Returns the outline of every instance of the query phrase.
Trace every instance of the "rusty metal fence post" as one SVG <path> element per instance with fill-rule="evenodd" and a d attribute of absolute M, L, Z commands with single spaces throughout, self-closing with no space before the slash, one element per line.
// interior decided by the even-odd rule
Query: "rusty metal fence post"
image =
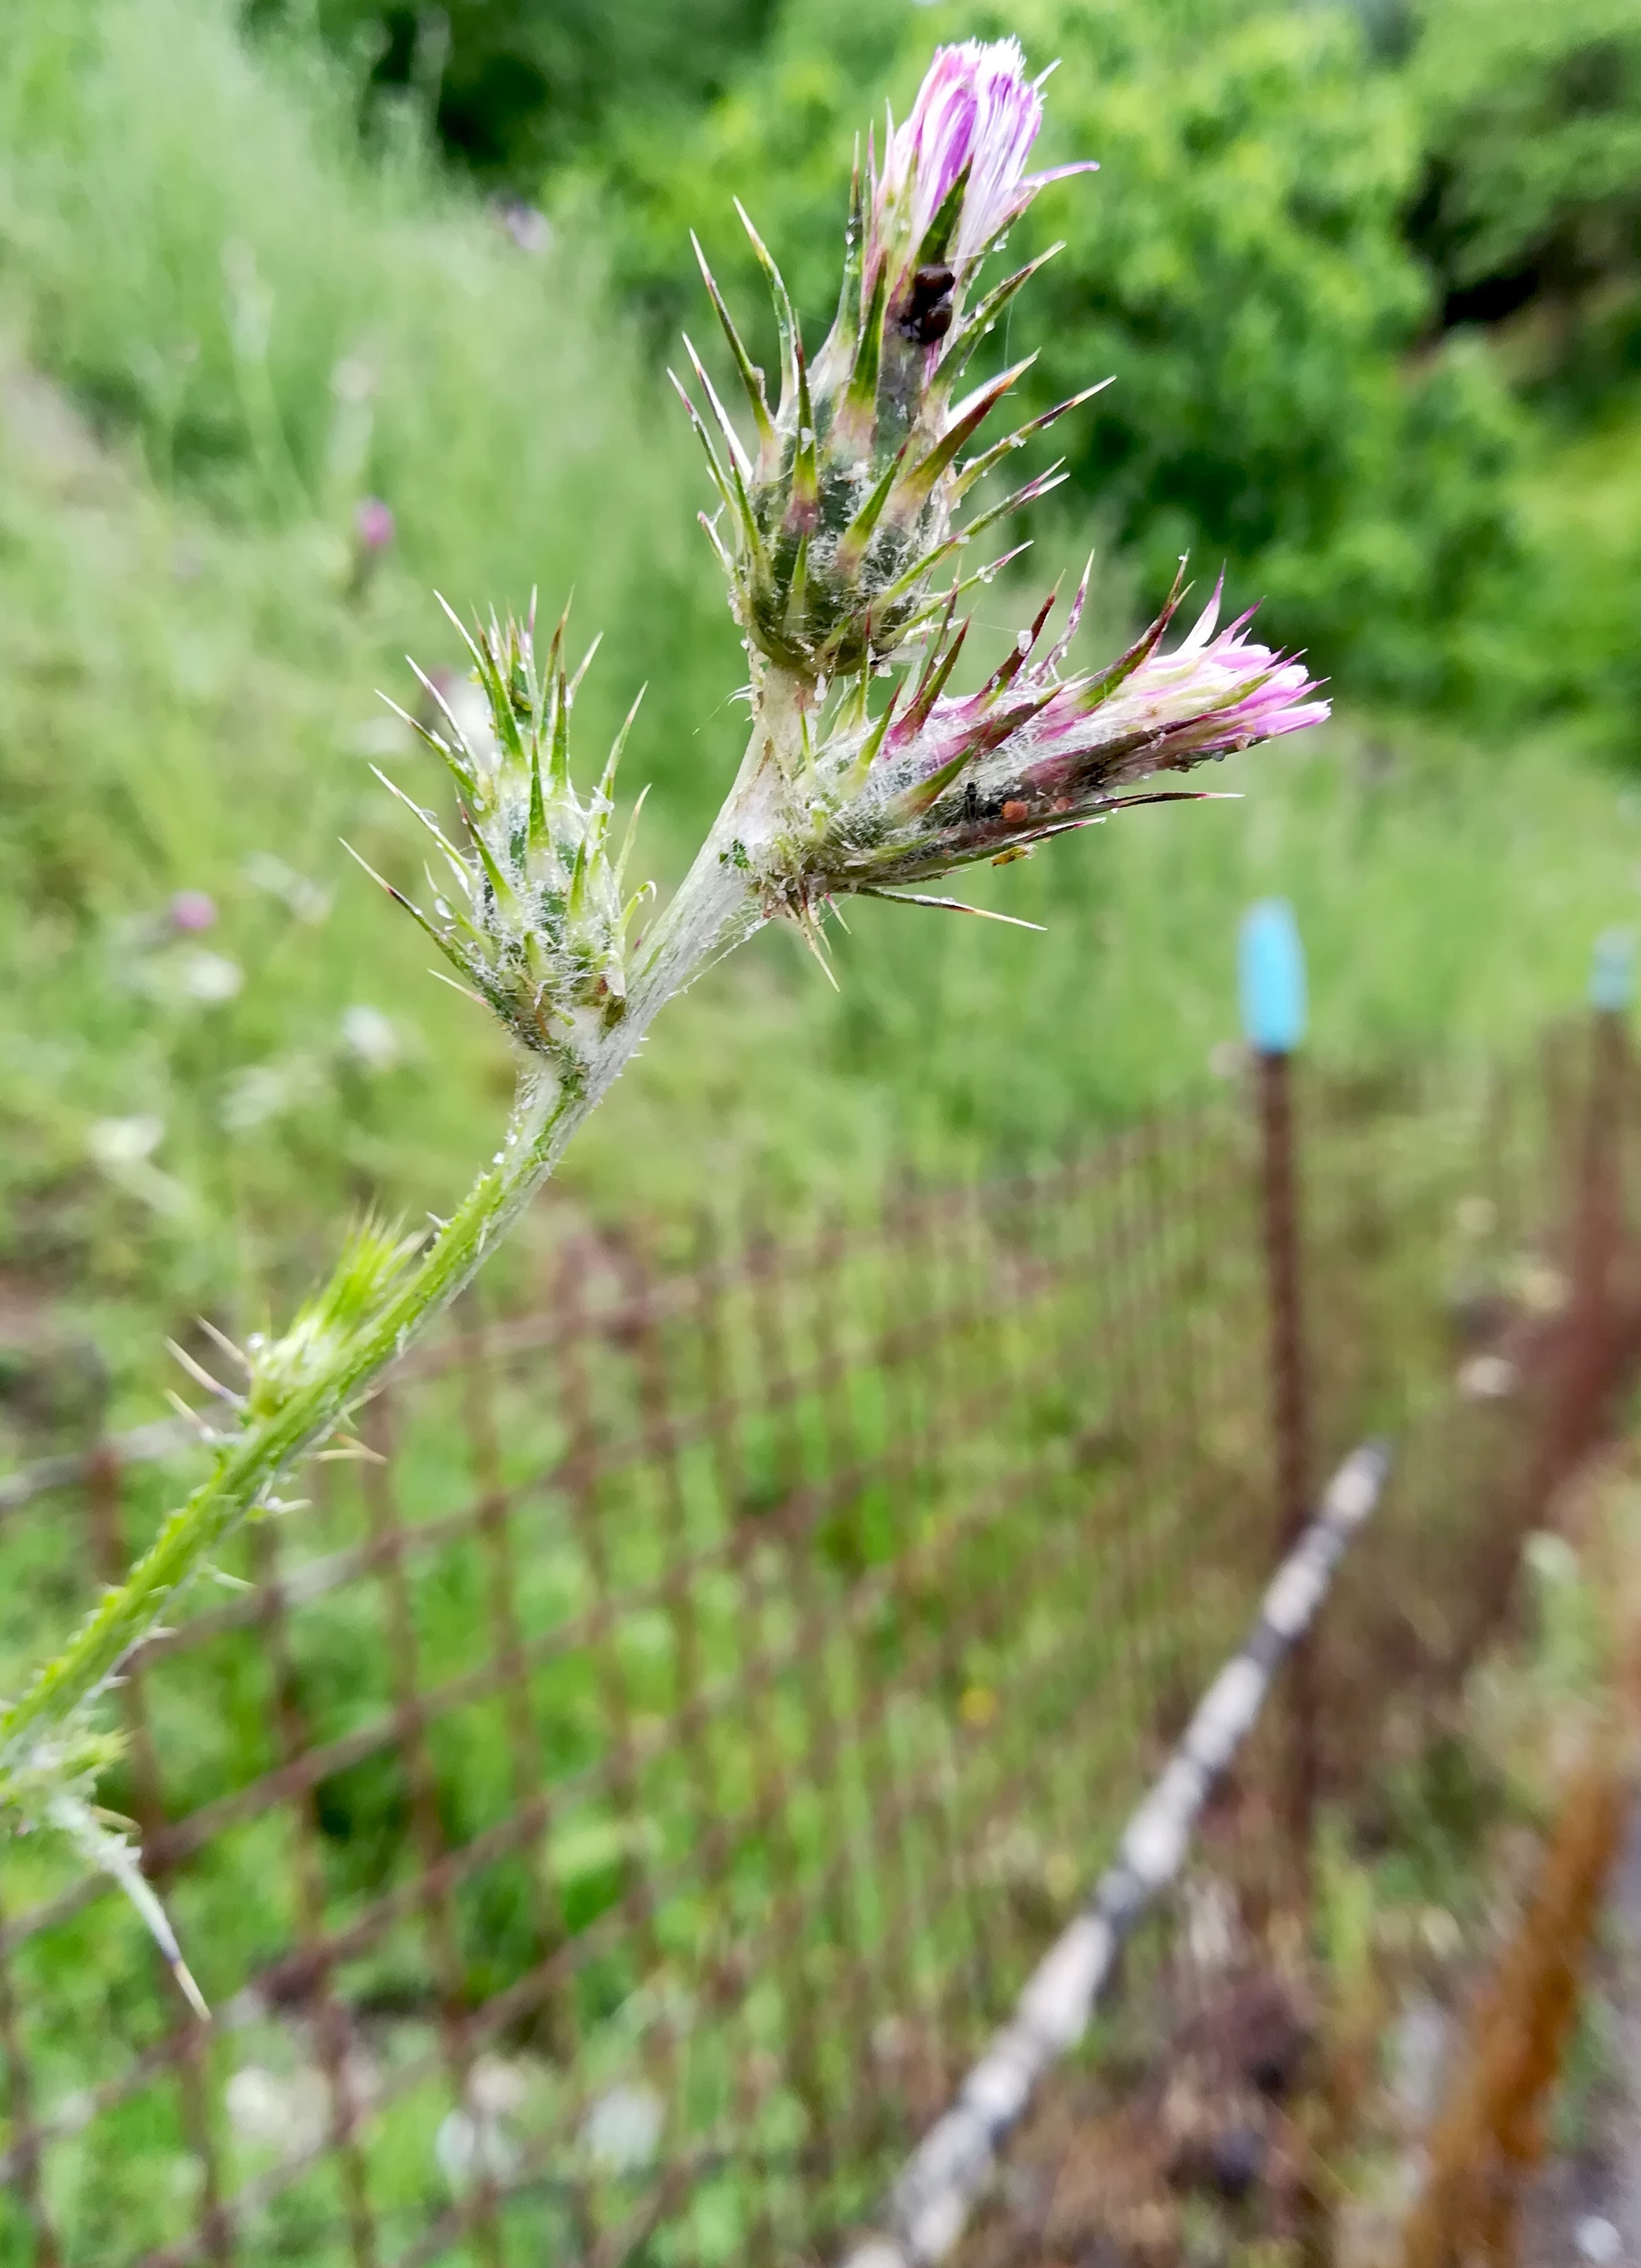
<path fill-rule="evenodd" d="M 1262 1233 L 1269 1308 L 1269 1386 L 1277 1521 L 1272 1562 L 1291 1550 L 1308 1521 L 1310 1485 L 1309 1393 L 1305 1344 L 1292 1058 L 1305 1031 L 1306 1008 L 1304 958 L 1291 909 L 1284 901 L 1263 901 L 1250 909 L 1241 926 L 1239 955 L 1239 985 L 1244 1035 L 1255 1057 Z M 1308 1639 L 1295 1648 L 1288 1668 L 1281 1718 L 1280 1813 L 1296 1894 L 1306 1897 L 1318 1775 L 1315 1660 Z"/>
<path fill-rule="evenodd" d="M 1626 1019 L 1632 990 L 1633 939 L 1628 932 L 1613 931 L 1596 942 L 1589 991 L 1591 1008 L 1582 1082 L 1575 1091 L 1564 1139 L 1563 1248 L 1566 1270 L 1564 1297 L 1547 1334 L 1544 1382 L 1547 1398 L 1542 1441 L 1528 1481 L 1533 1502 L 1544 1503 L 1609 1423 L 1611 1397 L 1637 1326 L 1635 1290 L 1625 1267 L 1629 1237 L 1623 1181 L 1624 1138 L 1633 1079 Z"/>

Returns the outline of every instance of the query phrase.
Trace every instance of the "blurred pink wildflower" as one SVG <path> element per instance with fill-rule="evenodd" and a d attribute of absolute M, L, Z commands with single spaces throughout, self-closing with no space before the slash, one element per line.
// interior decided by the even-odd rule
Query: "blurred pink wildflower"
<path fill-rule="evenodd" d="M 214 926 L 217 918 L 217 909 L 212 898 L 202 890 L 186 889 L 175 893 L 170 901 L 167 910 L 170 925 L 177 932 L 189 934 L 207 932 Z"/>
<path fill-rule="evenodd" d="M 363 499 L 355 509 L 355 529 L 360 546 L 368 555 L 385 551 L 394 541 L 396 531 L 395 518 L 391 507 L 380 498 L 372 497 Z"/>

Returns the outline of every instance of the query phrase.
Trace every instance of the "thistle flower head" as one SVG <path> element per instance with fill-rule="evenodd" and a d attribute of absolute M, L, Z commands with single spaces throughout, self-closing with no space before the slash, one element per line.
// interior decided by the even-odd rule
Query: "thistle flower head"
<path fill-rule="evenodd" d="M 1100 389 L 1091 387 L 964 463 L 959 454 L 1030 364 L 1022 361 L 953 404 L 953 387 L 977 345 L 1042 260 L 1021 268 L 970 307 L 968 292 L 983 258 L 1044 183 L 1081 166 L 1031 176 L 1025 168 L 1042 117 L 1041 80 L 1027 81 L 1019 46 L 1012 40 L 938 50 L 906 125 L 889 128 L 881 174 L 870 147 L 865 177 L 857 158 L 838 313 L 812 367 L 778 268 L 742 213 L 775 300 L 782 356 L 779 400 L 773 408 L 703 258 L 702 269 L 751 411 L 753 435 L 738 432 L 688 339 L 685 345 L 725 455 L 686 393 L 685 401 L 706 451 L 723 509 L 708 527 L 731 584 L 732 602 L 754 645 L 777 666 L 817 681 L 860 672 L 895 649 L 930 615 L 934 572 L 996 520 L 1058 484 L 1056 467 L 957 528 L 953 516 L 965 493 L 1026 439 Z"/>
<path fill-rule="evenodd" d="M 427 913 L 383 882 L 518 1041 L 573 1083 L 593 1042 L 625 1014 L 629 925 L 650 886 L 623 901 L 622 884 L 634 826 L 616 856 L 608 844 L 615 771 L 639 703 L 634 702 L 591 796 L 579 797 L 570 777 L 569 733 L 575 695 L 598 641 L 571 675 L 564 663 L 565 620 L 561 617 L 542 666 L 537 661 L 533 623 L 492 620 L 472 635 L 452 615 L 468 649 L 488 717 L 482 724 L 425 675 L 420 681 L 438 719 L 431 725 L 397 711 L 443 759 L 456 785 L 463 848 L 450 841 L 436 819 L 383 779 L 431 836 L 445 873 L 430 875 L 431 909 Z"/>
<path fill-rule="evenodd" d="M 1100 672 L 1061 674 L 1088 587 L 1085 572 L 1058 641 L 1039 654 L 1054 594 L 976 693 L 954 697 L 945 693 L 968 628 L 948 616 L 906 702 L 898 696 L 875 721 L 860 721 L 828 746 L 833 795 L 820 818 L 808 865 L 813 896 L 901 884 L 985 859 L 1005 862 L 1047 837 L 1099 821 L 1131 800 L 1122 792 L 1150 776 L 1176 772 L 1326 719 L 1330 707 L 1300 659 L 1283 655 L 1247 636 L 1247 615 L 1219 630 L 1218 590 L 1188 634 L 1169 652 L 1162 644 L 1183 595 L 1179 580 L 1159 615 L 1116 661 Z"/>

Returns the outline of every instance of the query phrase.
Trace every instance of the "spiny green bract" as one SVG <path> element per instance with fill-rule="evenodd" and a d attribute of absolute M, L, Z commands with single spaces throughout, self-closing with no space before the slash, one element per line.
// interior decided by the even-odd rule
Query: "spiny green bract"
<path fill-rule="evenodd" d="M 543 668 L 537 666 L 531 621 L 482 623 L 474 636 L 451 614 L 467 647 L 489 712 L 489 731 L 462 722 L 433 680 L 416 673 L 444 724 L 442 731 L 398 711 L 445 761 L 456 784 L 468 850 L 453 845 L 433 817 L 382 778 L 432 836 L 450 872 L 448 883 L 429 873 L 434 896 L 428 914 L 385 883 L 516 1039 L 573 1083 L 592 1042 L 626 1012 L 629 921 L 653 886 L 622 902 L 622 881 L 637 818 L 637 807 L 618 856 L 607 847 L 615 771 L 639 702 L 628 713 L 595 789 L 585 802 L 577 795 L 569 773 L 569 724 L 575 692 L 598 644 L 596 638 L 572 676 L 563 666 L 564 616 L 556 627 Z"/>

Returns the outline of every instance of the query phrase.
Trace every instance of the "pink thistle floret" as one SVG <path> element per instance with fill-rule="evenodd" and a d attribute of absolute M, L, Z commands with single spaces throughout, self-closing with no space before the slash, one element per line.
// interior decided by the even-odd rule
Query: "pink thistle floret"
<path fill-rule="evenodd" d="M 876 742 L 864 795 L 838 866 L 857 887 L 934 875 L 981 858 L 1013 856 L 1037 841 L 1102 819 L 1130 803 L 1171 799 L 1181 792 L 1169 787 L 1131 797 L 1122 792 L 1154 774 L 1187 771 L 1199 763 L 1326 720 L 1330 706 L 1300 659 L 1284 655 L 1247 636 L 1247 615 L 1218 630 L 1218 591 L 1179 645 L 1165 653 L 1161 642 L 1181 604 L 1179 584 L 1158 618 L 1115 663 L 1099 673 L 1061 675 L 1088 589 L 1085 573 L 1057 642 L 1033 659 L 1054 602 L 1053 594 L 983 685 L 971 696 L 941 696 L 967 626 L 937 637 L 910 702 L 872 732 Z"/>
<path fill-rule="evenodd" d="M 872 212 L 873 250 L 898 239 L 901 259 L 916 258 L 931 223 L 967 166 L 969 171 L 957 230 L 948 257 L 959 269 L 975 262 L 1049 181 L 1094 167 L 1082 163 L 1029 175 L 1026 169 L 1043 115 L 1041 77 L 1027 80 L 1020 43 L 1012 37 L 990 43 L 974 40 L 938 49 L 907 122 L 889 133 L 882 175 L 876 184 Z"/>
<path fill-rule="evenodd" d="M 1216 634 L 1220 594 L 1218 589 L 1195 626 L 1171 652 L 1161 652 L 1159 626 L 1151 649 L 1109 693 L 1103 691 L 1105 675 L 1068 683 L 1049 706 L 1060 714 L 1043 717 L 1049 737 L 1061 739 L 1060 756 L 1075 760 L 1120 748 L 1144 752 L 1146 770 L 1178 769 L 1325 721 L 1331 710 L 1301 659 L 1283 655 L 1245 635 L 1253 609 Z M 1050 767 L 1056 756 L 1045 751 Z"/>
<path fill-rule="evenodd" d="M 1161 651 L 1161 637 L 1176 608 L 1174 600 L 1132 649 L 1107 672 L 1061 680 L 1056 674 L 1071 631 L 1034 667 L 1026 663 L 1038 632 L 1023 633 L 1012 663 L 974 696 L 937 701 L 915 738 L 921 770 L 933 774 L 968 745 L 978 760 L 997 752 L 1020 793 L 1037 799 L 1075 785 L 1078 802 L 1092 786 L 1118 784 L 1152 771 L 1179 769 L 1324 721 L 1330 710 L 1300 659 L 1284 656 L 1244 635 L 1251 612 L 1217 633 L 1218 590 L 1195 626 L 1171 652 Z M 911 738 L 891 728 L 883 750 L 884 761 L 909 754 Z"/>

